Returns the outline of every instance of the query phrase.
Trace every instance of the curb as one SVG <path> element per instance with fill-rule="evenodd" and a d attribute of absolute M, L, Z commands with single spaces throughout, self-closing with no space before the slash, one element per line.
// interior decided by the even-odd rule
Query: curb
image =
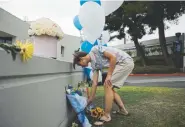
<path fill-rule="evenodd" d="M 185 76 L 185 73 L 175 73 L 173 74 L 131 74 L 128 76 Z"/>

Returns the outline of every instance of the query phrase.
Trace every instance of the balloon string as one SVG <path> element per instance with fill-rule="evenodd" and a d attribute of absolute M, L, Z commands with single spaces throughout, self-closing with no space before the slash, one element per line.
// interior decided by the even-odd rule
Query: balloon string
<path fill-rule="evenodd" d="M 80 31 L 81 43 L 83 42 L 82 30 L 80 30 Z"/>

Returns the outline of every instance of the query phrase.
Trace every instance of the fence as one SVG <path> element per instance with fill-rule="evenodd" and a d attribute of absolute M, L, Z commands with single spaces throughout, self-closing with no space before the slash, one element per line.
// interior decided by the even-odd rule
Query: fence
<path fill-rule="evenodd" d="M 157 56 L 162 55 L 162 50 L 160 45 L 158 44 L 154 45 L 146 46 L 142 45 L 144 49 L 146 57 L 147 56 Z M 137 56 L 137 52 L 135 48 L 130 48 L 132 49 L 125 49 L 126 52 L 133 57 L 136 57 Z M 167 52 L 170 54 L 174 53 L 173 52 L 173 49 L 172 51 L 173 44 L 172 43 L 174 42 L 169 42 L 166 44 L 167 48 Z"/>
<path fill-rule="evenodd" d="M 81 69 L 78 68 L 75 72 L 73 69 L 71 63 L 56 60 L 52 59 L 38 57 L 34 57 L 27 63 L 22 63 L 17 56 L 16 61 L 12 61 L 11 55 L 8 54 L 4 51 L 0 51 L 0 104 L 0 127 L 66 127 L 68 122 L 73 116 L 73 114 L 66 102 L 65 90 L 65 86 L 69 84 L 76 84 L 82 80 L 82 76 Z"/>

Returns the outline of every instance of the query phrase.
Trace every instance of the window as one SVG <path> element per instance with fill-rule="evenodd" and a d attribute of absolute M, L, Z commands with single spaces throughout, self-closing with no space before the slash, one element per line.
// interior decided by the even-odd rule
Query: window
<path fill-rule="evenodd" d="M 12 37 L 0 37 L 0 43 L 7 43 L 11 44 L 12 42 Z"/>
<path fill-rule="evenodd" d="M 61 46 L 61 54 L 63 58 L 64 56 L 64 46 Z"/>

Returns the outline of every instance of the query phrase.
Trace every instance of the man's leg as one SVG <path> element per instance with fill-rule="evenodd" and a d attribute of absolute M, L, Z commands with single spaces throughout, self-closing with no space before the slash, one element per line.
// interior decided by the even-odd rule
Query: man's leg
<path fill-rule="evenodd" d="M 111 111 L 114 98 L 114 93 L 111 86 L 105 85 L 104 84 L 105 98 L 105 116 L 110 117 L 110 113 Z"/>
<path fill-rule="evenodd" d="M 122 100 L 121 101 L 121 97 L 115 92 L 117 91 L 114 91 L 114 101 L 119 108 L 121 112 L 125 115 L 129 114 L 128 113 L 128 112 L 125 107 Z"/>
<path fill-rule="evenodd" d="M 113 87 L 114 87 L 120 88 L 124 83 L 127 78 L 132 71 L 134 67 L 134 65 L 133 61 L 127 61 L 129 62 L 124 62 L 119 65 L 117 65 L 113 74 L 112 81 L 112 83 Z M 119 113 L 126 115 L 128 114 L 128 113 L 122 101 L 120 96 L 118 95 L 114 89 L 113 89 L 114 97 L 114 101 L 118 106 L 120 110 L 119 109 Z"/>
<path fill-rule="evenodd" d="M 104 122 L 108 122 L 112 120 L 111 119 L 110 113 L 111 111 L 114 98 L 114 94 L 111 86 L 105 85 L 104 84 L 105 99 L 105 112 L 104 116 L 101 117 L 99 121 L 97 121 L 93 124 L 98 125 L 100 126 L 104 124 Z"/>
<path fill-rule="evenodd" d="M 110 114 L 112 107 L 113 101 L 117 104 L 121 112 L 122 110 L 125 114 L 126 116 L 128 113 L 122 101 L 120 96 L 111 88 L 113 87 L 108 86 L 104 86 L 105 94 L 105 116 L 109 117 L 110 115 Z"/>
<path fill-rule="evenodd" d="M 116 66 L 113 73 L 111 81 L 112 81 L 112 86 L 106 85 L 104 85 L 105 97 L 105 116 L 101 118 L 103 118 L 104 120 L 105 117 L 110 118 L 110 114 L 114 100 L 116 100 L 116 102 L 120 105 L 121 109 L 120 111 L 123 111 L 121 110 L 125 109 L 124 105 L 119 95 L 115 92 L 114 91 L 112 87 L 113 86 L 117 87 L 119 88 L 128 76 L 132 70 L 134 66 L 134 63 L 132 62 L 128 63 L 123 63 L 119 65 L 116 65 Z M 127 113 L 128 115 L 128 112 Z"/>

